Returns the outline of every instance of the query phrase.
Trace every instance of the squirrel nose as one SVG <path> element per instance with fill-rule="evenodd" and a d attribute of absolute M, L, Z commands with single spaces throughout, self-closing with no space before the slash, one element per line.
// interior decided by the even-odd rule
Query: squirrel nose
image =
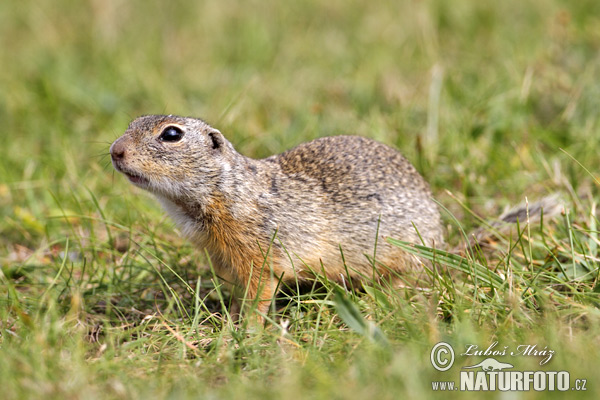
<path fill-rule="evenodd" d="M 120 160 L 124 158 L 125 154 L 125 146 L 122 140 L 117 140 L 111 145 L 110 150 L 111 158 L 114 160 Z"/>

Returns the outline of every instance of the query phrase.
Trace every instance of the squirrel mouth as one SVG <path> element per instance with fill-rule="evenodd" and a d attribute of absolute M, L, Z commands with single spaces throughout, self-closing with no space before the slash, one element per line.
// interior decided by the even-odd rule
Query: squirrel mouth
<path fill-rule="evenodd" d="M 128 178 L 131 183 L 142 188 L 147 188 L 150 182 L 148 179 L 137 173 L 131 172 L 122 166 L 121 163 L 113 159 L 113 165 L 115 169 L 119 172 L 123 174 Z"/>
<path fill-rule="evenodd" d="M 130 182 L 136 185 L 141 186 L 147 186 L 149 182 L 148 179 L 145 178 L 139 175 L 133 174 L 126 172 L 122 172 L 126 175 Z"/>

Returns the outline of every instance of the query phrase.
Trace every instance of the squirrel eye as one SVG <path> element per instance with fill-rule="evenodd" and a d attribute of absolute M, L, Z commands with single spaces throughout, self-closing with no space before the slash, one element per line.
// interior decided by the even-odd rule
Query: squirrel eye
<path fill-rule="evenodd" d="M 176 142 L 182 139 L 183 135 L 184 135 L 183 131 L 179 128 L 174 126 L 169 126 L 163 130 L 159 137 L 160 141 L 167 142 Z"/>

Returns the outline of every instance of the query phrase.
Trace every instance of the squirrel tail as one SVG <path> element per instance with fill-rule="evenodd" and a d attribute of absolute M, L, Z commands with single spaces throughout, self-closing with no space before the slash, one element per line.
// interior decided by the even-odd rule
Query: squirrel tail
<path fill-rule="evenodd" d="M 471 234 L 466 245 L 469 249 L 478 246 L 486 247 L 485 244 L 503 236 L 502 232 L 511 225 L 518 224 L 526 225 L 538 222 L 544 218 L 552 218 L 563 212 L 564 208 L 558 194 L 552 194 L 530 204 L 526 198 L 524 203 L 509 209 L 503 213 L 494 221 L 490 223 L 485 223 Z M 463 250 L 463 246 L 458 246 Z"/>
<path fill-rule="evenodd" d="M 552 217 L 563 212 L 563 207 L 557 194 L 553 194 L 535 202 L 530 204 L 526 199 L 525 203 L 511 209 L 505 212 L 499 217 L 500 223 L 516 223 L 517 221 L 524 222 L 528 221 L 535 222 L 539 221 L 542 216 Z"/>

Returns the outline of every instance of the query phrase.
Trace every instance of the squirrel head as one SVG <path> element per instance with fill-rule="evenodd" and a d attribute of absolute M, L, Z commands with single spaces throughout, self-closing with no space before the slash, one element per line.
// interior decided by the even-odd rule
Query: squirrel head
<path fill-rule="evenodd" d="M 173 200 L 189 197 L 197 198 L 204 191 L 209 194 L 209 189 L 217 186 L 220 178 L 230 165 L 230 158 L 236 151 L 220 132 L 199 119 L 167 115 L 150 115 L 140 117 L 131 122 L 126 132 L 111 145 L 110 152 L 112 163 L 115 169 L 127 176 L 133 184 L 160 196 Z"/>

